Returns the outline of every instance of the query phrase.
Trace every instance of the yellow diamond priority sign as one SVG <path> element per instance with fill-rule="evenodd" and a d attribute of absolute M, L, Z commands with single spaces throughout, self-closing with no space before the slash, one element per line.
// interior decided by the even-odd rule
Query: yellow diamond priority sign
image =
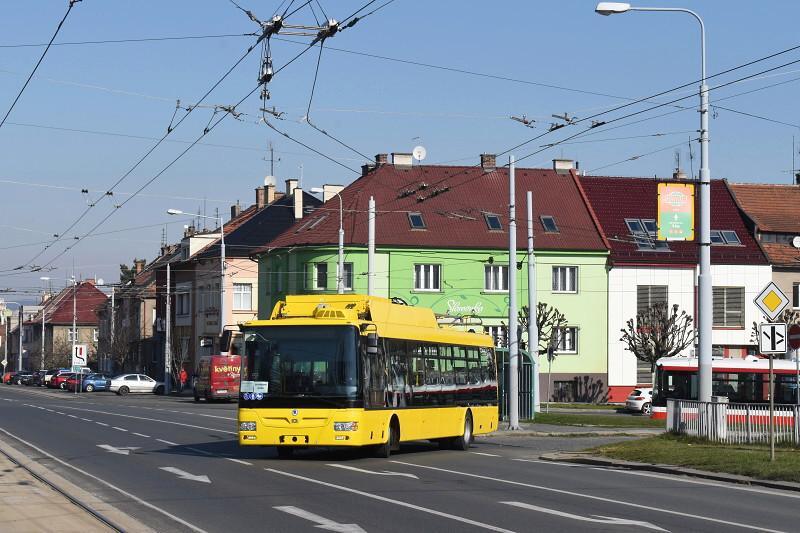
<path fill-rule="evenodd" d="M 770 321 L 774 321 L 783 311 L 789 303 L 789 299 L 777 286 L 774 282 L 770 282 L 754 300 L 755 304 Z"/>

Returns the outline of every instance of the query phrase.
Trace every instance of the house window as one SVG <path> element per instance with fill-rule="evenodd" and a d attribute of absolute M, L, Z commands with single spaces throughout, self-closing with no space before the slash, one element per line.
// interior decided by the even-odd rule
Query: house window
<path fill-rule="evenodd" d="M 246 283 L 233 283 L 233 310 L 252 310 L 252 284 Z"/>
<path fill-rule="evenodd" d="M 637 314 L 645 311 L 654 305 L 659 304 L 667 304 L 668 286 L 663 286 L 639 285 L 637 288 Z"/>
<path fill-rule="evenodd" d="M 721 230 L 721 234 L 726 243 L 730 245 L 737 245 L 742 244 L 736 232 L 731 230 Z"/>
<path fill-rule="evenodd" d="M 556 224 L 554 217 L 549 215 L 540 215 L 540 220 L 545 232 L 550 233 L 559 233 L 559 230 Z"/>
<path fill-rule="evenodd" d="M 499 348 L 507 347 L 507 330 L 506 326 L 485 326 L 484 328 L 485 332 L 493 338 L 495 346 Z"/>
<path fill-rule="evenodd" d="M 504 291 L 508 291 L 508 265 L 495 265 L 484 265 L 484 290 L 496 292 Z"/>
<path fill-rule="evenodd" d="M 423 217 L 422 213 L 416 212 L 408 213 L 408 217 L 411 229 L 416 229 L 421 230 L 426 229 L 426 226 Z"/>
<path fill-rule="evenodd" d="M 794 283 L 792 289 L 792 306 L 795 308 L 800 308 L 800 283 Z"/>
<path fill-rule="evenodd" d="M 713 327 L 744 328 L 744 287 L 713 287 Z"/>
<path fill-rule="evenodd" d="M 488 229 L 492 231 L 502 231 L 503 228 L 500 219 L 499 215 L 488 213 L 484 213 L 484 216 Z"/>
<path fill-rule="evenodd" d="M 305 278 L 308 288 L 315 290 L 327 290 L 328 286 L 328 267 L 327 263 L 320 262 L 318 263 L 306 263 L 306 273 Z"/>
<path fill-rule="evenodd" d="M 440 276 L 441 266 L 437 264 L 415 264 L 414 277 L 414 289 L 421 291 L 440 291 Z"/>
<path fill-rule="evenodd" d="M 555 328 L 553 334 L 556 336 L 555 341 L 555 351 L 558 353 L 577 353 L 577 335 L 578 331 L 577 327 L 565 327 L 563 328 Z"/>
<path fill-rule="evenodd" d="M 741 241 L 736 232 L 732 230 L 710 230 L 710 238 L 712 245 L 729 245 L 733 246 L 737 245 L 741 245 Z"/>
<path fill-rule="evenodd" d="M 94 329 L 93 330 L 93 341 L 96 342 L 98 341 L 99 336 L 98 329 L 96 328 Z"/>
<path fill-rule="evenodd" d="M 577 274 L 578 268 L 575 266 L 558 266 L 552 268 L 552 292 L 560 292 L 577 293 Z"/>
<path fill-rule="evenodd" d="M 657 226 L 654 219 L 625 219 L 626 225 L 639 251 L 670 251 L 669 246 L 665 241 L 660 241 L 656 239 Z"/>
<path fill-rule="evenodd" d="M 77 330 L 69 329 L 68 332 L 68 342 L 78 342 L 78 339 Z"/>
<path fill-rule="evenodd" d="M 190 312 L 190 295 L 186 292 L 176 294 L 176 315 L 188 315 Z"/>
<path fill-rule="evenodd" d="M 343 265 L 343 271 L 342 282 L 344 290 L 353 290 L 353 263 L 349 262 L 345 262 Z M 337 265 L 337 271 L 338 269 L 338 263 Z"/>

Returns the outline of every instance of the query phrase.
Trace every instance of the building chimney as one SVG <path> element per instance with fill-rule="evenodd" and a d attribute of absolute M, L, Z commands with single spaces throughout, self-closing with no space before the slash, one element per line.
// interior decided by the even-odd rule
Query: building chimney
<path fill-rule="evenodd" d="M 195 234 L 196 230 L 195 226 L 193 224 L 185 226 L 184 231 L 184 238 L 193 236 Z"/>
<path fill-rule="evenodd" d="M 496 154 L 487 154 L 485 153 L 480 155 L 481 166 L 485 172 L 493 172 L 496 168 Z"/>
<path fill-rule="evenodd" d="M 800 172 L 796 173 L 795 174 L 795 185 L 800 185 Z"/>
<path fill-rule="evenodd" d="M 146 259 L 134 259 L 135 273 L 137 274 L 141 273 L 144 269 L 146 263 Z"/>
<path fill-rule="evenodd" d="M 574 169 L 574 161 L 570 159 L 553 159 L 553 168 L 556 173 L 561 174 L 569 174 L 570 171 Z"/>
<path fill-rule="evenodd" d="M 329 184 L 325 184 L 323 187 L 323 203 L 327 202 L 335 197 L 337 193 L 341 192 L 344 188 L 344 186 L 338 185 Z"/>
<path fill-rule="evenodd" d="M 266 195 L 267 197 L 267 192 L 266 187 L 258 187 L 255 189 L 256 197 L 256 208 L 259 209 L 263 208 L 267 202 Z"/>
<path fill-rule="evenodd" d="M 361 166 L 362 173 L 362 177 L 367 175 L 368 174 L 377 167 L 375 163 L 368 163 Z"/>
<path fill-rule="evenodd" d="M 686 180 L 687 176 L 680 168 L 676 168 L 674 172 L 673 173 L 673 179 L 678 180 Z"/>
<path fill-rule="evenodd" d="M 231 217 L 229 218 L 233 219 L 237 217 L 241 214 L 241 207 L 238 201 L 237 202 L 237 203 L 231 206 Z"/>
<path fill-rule="evenodd" d="M 384 165 L 388 163 L 388 154 L 384 153 L 380 153 L 375 156 L 375 162 L 377 167 Z"/>
<path fill-rule="evenodd" d="M 303 216 L 303 190 L 300 188 L 295 186 L 292 190 L 293 200 L 293 206 L 294 216 L 295 220 L 300 220 Z M 289 181 L 295 181 L 295 185 L 297 180 L 287 180 L 287 186 Z"/>
<path fill-rule="evenodd" d="M 292 195 L 295 189 L 298 185 L 298 180 L 296 179 L 287 179 L 286 181 L 285 179 L 286 189 L 286 195 Z"/>
<path fill-rule="evenodd" d="M 392 159 L 394 167 L 400 167 L 407 168 L 412 166 L 413 162 L 413 157 L 411 153 L 392 153 Z"/>

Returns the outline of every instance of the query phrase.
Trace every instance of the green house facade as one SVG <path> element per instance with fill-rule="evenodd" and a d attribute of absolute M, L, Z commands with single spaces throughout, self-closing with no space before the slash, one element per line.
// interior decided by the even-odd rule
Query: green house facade
<path fill-rule="evenodd" d="M 505 347 L 508 318 L 508 170 L 495 168 L 484 160 L 482 167 L 416 167 L 387 163 L 370 170 L 341 192 L 345 238 L 343 284 L 345 292 L 368 293 L 367 213 L 370 196 L 376 204 L 373 292 L 378 296 L 401 299 L 409 305 L 430 307 L 443 322 L 456 322 L 494 335 L 497 346 Z M 561 174 L 549 170 L 517 169 L 517 266 L 510 271 L 517 277 L 517 306 L 528 305 L 527 229 L 524 216 L 526 191 L 533 191 L 537 300 L 559 309 L 568 320 L 550 368 L 543 354 L 540 366 L 540 398 L 569 401 L 602 401 L 607 390 L 607 261 L 608 249 L 573 173 Z M 267 318 L 274 304 L 288 294 L 336 294 L 337 284 L 339 201 L 335 198 L 274 240 L 259 253 L 259 318 Z M 526 331 L 521 340 L 527 344 Z"/>

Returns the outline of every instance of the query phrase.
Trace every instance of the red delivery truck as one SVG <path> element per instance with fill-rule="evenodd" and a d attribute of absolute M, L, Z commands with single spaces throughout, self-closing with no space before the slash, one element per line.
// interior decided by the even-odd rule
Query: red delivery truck
<path fill-rule="evenodd" d="M 241 357 L 237 355 L 208 355 L 210 356 L 200 356 L 196 373 L 196 381 L 193 389 L 194 399 L 197 403 L 202 397 L 209 401 L 220 399 L 238 399 L 241 367 Z"/>

